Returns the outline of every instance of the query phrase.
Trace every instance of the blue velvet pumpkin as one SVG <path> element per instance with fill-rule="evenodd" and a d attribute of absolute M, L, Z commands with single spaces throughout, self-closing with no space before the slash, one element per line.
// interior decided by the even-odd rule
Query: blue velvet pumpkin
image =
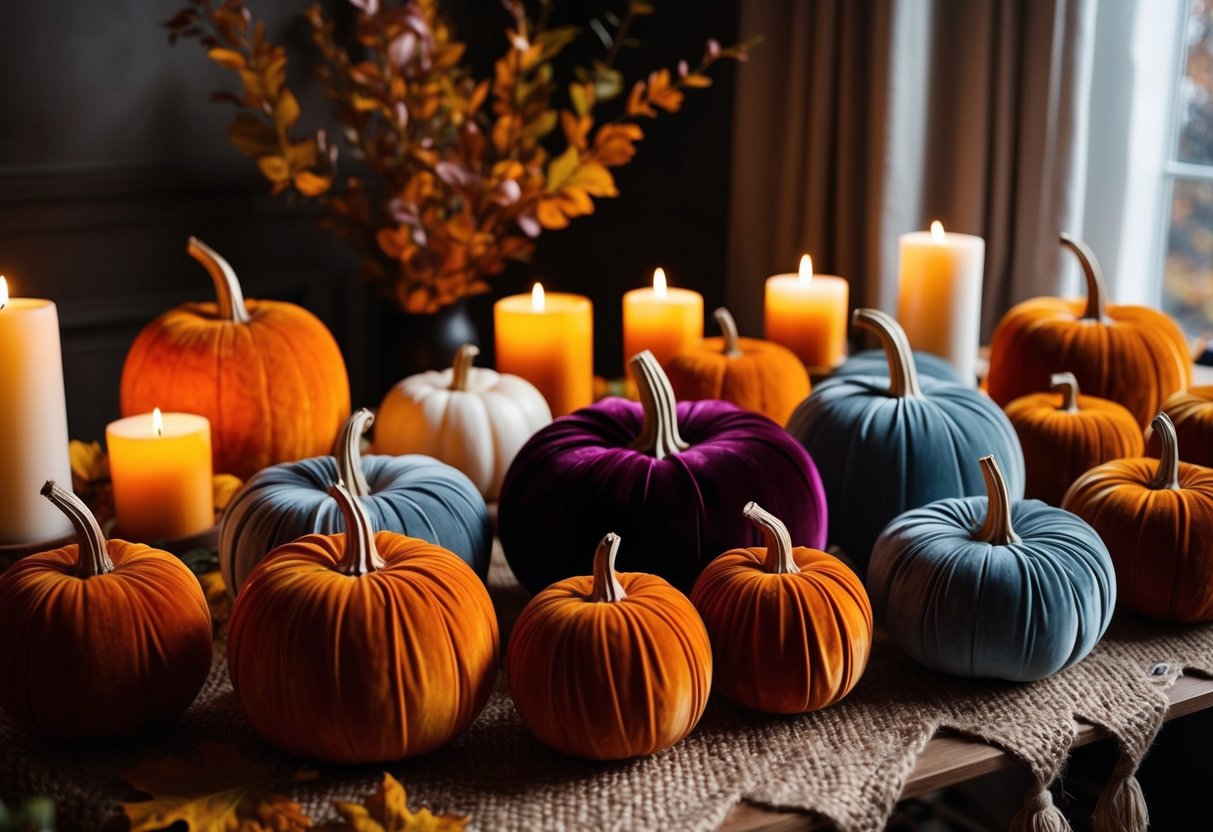
<path fill-rule="evenodd" d="M 874 330 L 882 339 L 888 363 L 883 375 L 837 377 L 820 384 L 794 412 L 786 429 L 806 447 L 817 466 L 826 491 L 831 542 L 838 545 L 863 573 L 874 542 L 885 525 L 902 512 L 944 498 L 983 494 L 982 481 L 971 460 L 992 452 L 1005 473 L 1013 497 L 1022 498 L 1025 485 L 1024 459 L 1015 430 L 998 406 L 975 388 L 931 379 L 919 379 L 904 331 L 891 316 L 877 310 L 861 309 L 854 313 L 855 324 Z"/>
<path fill-rule="evenodd" d="M 333 534 L 345 530 L 342 512 L 326 491 L 340 480 L 359 498 L 376 531 L 391 531 L 442 546 L 460 556 L 484 579 L 487 575 L 492 543 L 491 521 L 483 497 L 469 478 L 453 467 L 424 455 L 384 456 L 360 456 L 360 438 L 374 418 L 369 409 L 353 413 L 338 435 L 334 455 L 271 466 L 255 474 L 232 499 L 220 523 L 220 568 L 229 591 L 234 595 L 253 568 L 273 549 L 311 533 Z"/>
<path fill-rule="evenodd" d="M 887 358 L 883 349 L 878 348 L 859 351 L 851 356 L 831 373 L 831 378 L 860 375 L 879 376 L 887 377 L 889 371 Z M 919 376 L 958 384 L 963 382 L 959 374 L 951 363 L 943 357 L 925 351 L 915 350 L 912 355 Z"/>
<path fill-rule="evenodd" d="M 1099 534 L 1076 515 L 1037 500 L 1012 501 L 993 457 L 980 460 L 989 493 L 988 497 L 945 499 L 905 513 L 889 524 L 874 546 L 868 579 L 869 595 L 892 640 L 906 653 L 927 667 L 957 675 L 1027 681 L 1043 678 L 1071 666 L 1088 654 L 1108 627 L 1116 600 L 1116 579 L 1111 557 Z"/>

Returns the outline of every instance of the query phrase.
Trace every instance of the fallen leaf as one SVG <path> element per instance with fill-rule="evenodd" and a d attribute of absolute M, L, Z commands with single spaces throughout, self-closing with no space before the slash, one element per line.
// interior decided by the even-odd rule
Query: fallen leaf
<path fill-rule="evenodd" d="M 206 742 L 199 745 L 201 765 L 176 759 L 144 761 L 119 775 L 132 787 L 151 796 L 149 800 L 121 804 L 130 824 L 130 832 L 152 832 L 182 821 L 190 832 L 291 832 L 312 828 L 311 821 L 298 804 L 270 789 L 271 784 L 284 778 L 273 778 L 267 769 L 243 756 L 230 744 Z M 293 779 L 307 779 L 307 775 L 296 775 Z"/>
<path fill-rule="evenodd" d="M 406 789 L 391 775 L 385 772 L 378 791 L 364 798 L 361 803 L 337 802 L 334 807 L 343 820 L 325 827 L 336 832 L 343 829 L 352 832 L 461 832 L 466 829 L 469 819 L 465 817 L 446 814 L 436 815 L 424 807 L 415 812 L 408 810 Z"/>

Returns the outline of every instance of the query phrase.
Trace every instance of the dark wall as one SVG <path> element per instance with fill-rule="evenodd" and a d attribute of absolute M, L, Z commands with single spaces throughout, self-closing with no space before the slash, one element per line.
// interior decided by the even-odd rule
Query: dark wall
<path fill-rule="evenodd" d="M 349 365 L 356 404 L 378 403 L 376 329 L 378 299 L 357 282 L 357 255 L 315 229 L 314 217 L 288 209 L 224 139 L 231 109 L 206 102 L 208 92 L 233 80 L 205 60 L 196 42 L 169 46 L 159 24 L 176 10 L 176 4 L 128 0 L 58 2 L 5 4 L 0 12 L 0 29 L 9 34 L 0 61 L 0 267 L 17 295 L 50 297 L 60 308 L 71 433 L 77 438 L 98 438 L 118 411 L 117 386 L 126 349 L 142 324 L 174 303 L 211 296 L 207 274 L 184 253 L 186 237 L 194 233 L 230 258 L 244 282 L 247 296 L 283 297 L 304 304 L 325 320 L 340 341 Z M 644 124 L 647 136 L 634 163 L 616 175 L 622 197 L 600 202 L 597 214 L 542 238 L 535 265 L 512 268 L 499 282 L 494 296 L 518 290 L 538 278 L 553 288 L 588 293 L 595 303 L 598 372 L 617 375 L 621 369 L 620 296 L 624 290 L 647 282 L 654 266 L 664 265 L 673 283 L 703 290 L 709 310 L 723 299 L 731 100 L 731 66 L 714 90 L 692 92 L 682 113 Z M 620 66 L 630 73 L 700 56 L 705 38 L 735 39 L 735 3 L 707 3 L 690 12 L 670 2 L 638 31 L 646 46 L 625 53 Z M 452 2 L 459 31 L 466 32 L 479 61 L 491 62 L 503 20 L 496 0 Z M 306 32 L 297 16 L 303 0 L 259 0 L 252 10 L 267 19 L 272 37 L 290 42 L 293 56 L 306 49 Z M 322 125 L 327 110 L 303 61 L 295 61 L 290 82 L 303 99 L 305 127 Z M 489 341 L 490 297 L 473 305 Z M 564 4 L 582 14 L 586 4 Z"/>

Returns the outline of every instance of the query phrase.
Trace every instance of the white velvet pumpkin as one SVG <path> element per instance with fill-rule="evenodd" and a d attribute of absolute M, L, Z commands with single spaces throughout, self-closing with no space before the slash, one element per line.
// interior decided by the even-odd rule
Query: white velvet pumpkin
<path fill-rule="evenodd" d="M 397 384 L 386 394 L 377 415 L 374 446 L 376 453 L 395 455 L 418 453 L 432 456 L 460 470 L 471 479 L 487 500 L 497 499 L 506 472 L 519 449 L 538 430 L 552 421 L 550 409 L 542 394 L 524 378 L 470 366 L 479 350 L 470 344 L 462 346 L 451 369 L 414 374 Z"/>

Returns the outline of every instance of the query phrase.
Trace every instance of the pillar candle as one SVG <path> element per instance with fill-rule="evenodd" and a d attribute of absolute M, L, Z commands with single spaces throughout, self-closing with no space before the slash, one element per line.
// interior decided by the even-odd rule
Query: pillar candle
<path fill-rule="evenodd" d="M 979 345 L 982 287 L 984 268 L 984 240 L 977 236 L 945 232 L 941 223 L 934 221 L 929 232 L 912 232 L 900 236 L 900 265 L 899 320 L 913 348 L 942 356 L 954 365 L 962 378 L 976 384 L 976 362 Z"/>
<path fill-rule="evenodd" d="M 108 424 L 106 434 L 115 506 L 116 536 L 143 542 L 181 538 L 201 533 L 214 526 L 213 488 L 210 423 L 204 416 L 184 413 L 162 413 L 157 409 L 152 413 L 132 416 Z"/>
<path fill-rule="evenodd" d="M 69 444 L 57 309 L 53 302 L 41 299 L 9 298 L 7 280 L 0 275 L 0 544 L 23 544 L 55 541 L 73 533 L 69 520 L 39 493 L 46 480 L 53 479 L 70 488 L 71 478 Z"/>
<path fill-rule="evenodd" d="M 591 301 L 584 296 L 565 293 L 545 293 L 541 285 L 536 283 L 531 295 L 514 295 L 499 300 L 494 307 L 496 365 L 499 372 L 515 374 L 531 382 L 545 397 L 554 416 L 565 415 L 593 403 L 593 330 Z"/>
<path fill-rule="evenodd" d="M 825 370 L 835 367 L 845 359 L 849 296 L 849 285 L 844 278 L 832 275 L 814 275 L 811 258 L 806 254 L 801 259 L 798 274 L 780 274 L 769 277 L 765 284 L 764 329 L 766 338 L 790 349 L 810 368 Z"/>
<path fill-rule="evenodd" d="M 629 290 L 623 297 L 624 367 L 634 355 L 648 349 L 663 367 L 684 348 L 703 339 L 704 319 L 703 295 L 692 290 L 669 287 L 664 270 L 659 268 L 654 271 L 653 286 Z"/>

